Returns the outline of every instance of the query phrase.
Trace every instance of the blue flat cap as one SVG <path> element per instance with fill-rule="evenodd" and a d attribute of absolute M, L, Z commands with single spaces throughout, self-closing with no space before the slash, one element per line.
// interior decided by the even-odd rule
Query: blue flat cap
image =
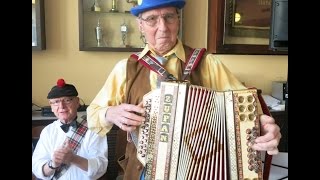
<path fill-rule="evenodd" d="M 175 7 L 180 9 L 184 7 L 185 3 L 185 0 L 140 0 L 142 1 L 141 4 L 140 4 L 136 6 L 131 8 L 131 14 L 135 15 L 133 16 L 138 16 L 140 13 L 153 9 L 164 7 Z"/>

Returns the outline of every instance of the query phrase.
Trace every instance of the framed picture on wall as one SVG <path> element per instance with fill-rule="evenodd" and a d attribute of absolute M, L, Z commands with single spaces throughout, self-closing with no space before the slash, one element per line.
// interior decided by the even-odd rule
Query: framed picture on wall
<path fill-rule="evenodd" d="M 226 54 L 255 54 L 259 55 L 276 54 L 287 54 L 287 52 L 281 51 L 274 51 L 269 48 L 270 29 L 271 17 L 271 10 L 272 0 L 209 0 L 208 29 L 208 50 L 213 53 Z"/>
<path fill-rule="evenodd" d="M 45 19 L 44 4 L 44 0 L 32 0 L 32 50 L 45 50 L 46 48 L 46 44 L 45 25 Z"/>

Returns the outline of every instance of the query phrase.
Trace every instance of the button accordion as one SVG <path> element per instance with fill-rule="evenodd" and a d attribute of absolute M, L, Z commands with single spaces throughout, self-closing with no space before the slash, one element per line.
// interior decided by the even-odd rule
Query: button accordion
<path fill-rule="evenodd" d="M 260 125 L 259 118 L 262 113 L 256 89 L 251 89 L 227 91 L 218 91 L 184 82 L 162 82 L 160 88 L 150 92 L 143 97 L 143 101 L 146 112 L 145 116 L 146 120 L 137 130 L 131 133 L 131 137 L 137 148 L 137 157 L 141 163 L 145 166 L 145 179 L 167 180 L 204 179 L 213 180 L 262 180 L 262 170 L 261 155 L 259 151 L 256 151 L 250 148 L 255 138 L 260 135 Z"/>

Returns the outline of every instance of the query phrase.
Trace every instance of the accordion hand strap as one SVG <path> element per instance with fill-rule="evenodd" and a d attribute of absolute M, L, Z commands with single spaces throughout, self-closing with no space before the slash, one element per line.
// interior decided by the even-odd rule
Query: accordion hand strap
<path fill-rule="evenodd" d="M 264 167 L 262 168 L 264 168 L 263 173 L 264 171 L 263 175 L 263 179 L 267 180 L 269 179 L 270 169 L 271 169 L 272 155 L 270 155 L 267 153 L 265 153 Z M 271 114 L 261 94 L 262 93 L 258 93 L 258 97 L 260 102 L 263 113 L 264 114 L 269 115 L 267 116 L 271 116 Z"/>

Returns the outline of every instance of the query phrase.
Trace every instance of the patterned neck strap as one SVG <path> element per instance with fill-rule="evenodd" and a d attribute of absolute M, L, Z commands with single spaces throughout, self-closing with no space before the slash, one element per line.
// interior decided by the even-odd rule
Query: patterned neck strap
<path fill-rule="evenodd" d="M 149 69 L 153 71 L 159 75 L 165 77 L 167 78 L 165 79 L 176 80 L 176 78 L 171 74 L 166 71 L 166 70 L 157 59 L 150 54 L 150 50 L 146 55 L 142 57 L 139 61 L 140 62 Z M 138 54 L 132 54 L 131 57 L 132 57 L 137 60 L 138 60 Z"/>
<path fill-rule="evenodd" d="M 165 79 L 170 80 L 178 80 L 172 74 L 168 73 L 166 69 L 160 64 L 158 60 L 151 55 L 149 50 L 149 52 L 147 54 L 140 59 L 138 59 L 138 54 L 132 54 L 131 57 L 132 57 L 140 62 L 149 69 L 153 71 L 159 75 L 165 77 Z M 203 54 L 206 50 L 205 48 L 202 48 L 198 49 L 193 49 L 191 54 L 187 60 L 187 63 L 184 70 L 182 80 L 185 80 L 191 73 L 196 67 L 201 58 Z"/>

